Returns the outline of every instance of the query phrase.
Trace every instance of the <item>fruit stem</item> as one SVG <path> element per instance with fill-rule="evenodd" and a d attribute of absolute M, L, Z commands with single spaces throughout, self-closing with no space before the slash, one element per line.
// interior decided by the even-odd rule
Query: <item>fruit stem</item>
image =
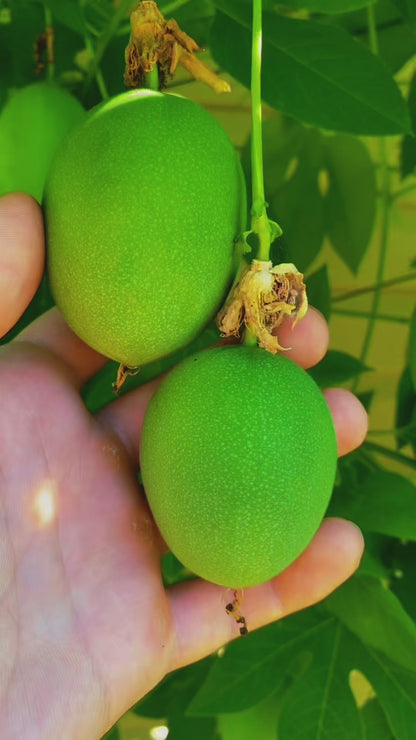
<path fill-rule="evenodd" d="M 143 83 L 143 87 L 155 91 L 159 91 L 159 73 L 158 69 L 157 64 L 154 64 L 150 72 L 146 72 Z"/>
<path fill-rule="evenodd" d="M 280 227 L 274 228 L 267 216 L 264 187 L 262 139 L 262 114 L 261 91 L 262 32 L 262 0 L 253 0 L 252 33 L 251 84 L 252 133 L 251 138 L 251 163 L 252 187 L 251 230 L 258 238 L 258 247 L 257 260 L 264 261 L 269 261 L 270 246 L 274 238 L 281 233 Z"/>

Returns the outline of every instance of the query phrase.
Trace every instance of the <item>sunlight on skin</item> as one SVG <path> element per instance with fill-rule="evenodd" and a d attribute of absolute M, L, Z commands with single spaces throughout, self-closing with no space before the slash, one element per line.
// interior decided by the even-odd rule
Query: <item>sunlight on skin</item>
<path fill-rule="evenodd" d="M 45 479 L 40 485 L 36 491 L 34 496 L 32 509 L 39 528 L 45 527 L 53 522 L 56 518 L 57 511 L 56 504 L 56 483 L 50 479 Z"/>

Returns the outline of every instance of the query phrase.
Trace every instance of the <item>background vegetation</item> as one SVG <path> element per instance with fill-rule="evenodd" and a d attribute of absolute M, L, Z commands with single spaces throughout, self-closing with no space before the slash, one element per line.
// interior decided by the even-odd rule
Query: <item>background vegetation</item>
<path fill-rule="evenodd" d="M 172 674 L 134 709 L 134 714 L 151 722 L 121 721 L 110 737 L 147 735 L 151 725 L 167 725 L 170 739 L 311 740 L 316 738 L 402 740 L 416 736 L 416 490 L 414 485 L 416 437 L 416 314 L 414 307 L 416 204 L 416 6 L 413 0 L 264 0 L 263 93 L 265 104 L 264 145 L 266 194 L 270 216 L 280 223 L 285 234 L 274 245 L 273 262 L 292 261 L 306 274 L 310 301 L 321 310 L 331 324 L 331 350 L 312 374 L 323 387 L 344 384 L 356 391 L 370 411 L 371 429 L 363 447 L 339 462 L 338 477 L 329 513 L 351 518 L 363 529 L 367 549 L 358 573 L 325 602 L 234 642 L 220 654 Z M 21 188 L 41 201 L 45 177 L 53 152 L 68 128 L 103 98 L 123 91 L 124 51 L 129 39 L 131 0 L 0 0 L 0 194 Z M 166 18 L 174 18 L 203 47 L 202 57 L 231 81 L 232 94 L 220 98 L 182 73 L 169 86 L 199 101 L 217 115 L 240 150 L 248 181 L 251 0 L 177 0 L 159 4 Z M 115 367 L 112 363 L 83 390 L 86 402 L 92 411 L 110 400 Z M 33 303 L 6 340 L 52 304 L 46 275 Z M 148 367 L 126 387 L 148 380 L 178 357 Z M 164 565 L 167 583 L 184 577 L 180 564 L 168 556 Z M 54 60 L 47 60 L 45 31 L 50 26 L 54 32 Z M 209 327 L 196 344 L 201 347 L 216 339 L 215 327 Z"/>

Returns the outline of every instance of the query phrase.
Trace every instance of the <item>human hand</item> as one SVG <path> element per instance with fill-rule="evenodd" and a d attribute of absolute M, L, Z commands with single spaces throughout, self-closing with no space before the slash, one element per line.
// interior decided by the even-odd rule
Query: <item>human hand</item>
<path fill-rule="evenodd" d="M 224 588 L 197 579 L 165 589 L 160 574 L 160 560 L 165 549 L 136 480 L 140 430 L 146 407 L 158 380 L 125 395 L 91 417 L 79 395 L 82 385 L 102 367 L 106 360 L 81 342 L 68 328 L 55 308 L 34 322 L 16 340 L 0 348 L 0 449 L 0 724 L 4 740 L 91 740 L 101 737 L 125 712 L 169 672 L 212 653 L 239 633 L 234 621 L 224 613 Z M 273 581 L 245 591 L 244 614 L 251 630 L 321 600 L 354 572 L 362 553 L 362 536 L 353 523 L 327 518 L 303 555 Z M 30 197 L 16 194 L 0 199 L 0 275 L 3 280 L 12 264 L 20 287 L 17 296 L 0 289 L 0 314 L 5 332 L 32 297 L 43 268 L 43 232 L 40 210 Z M 327 350 L 328 330 L 320 314 L 312 309 L 292 333 L 289 321 L 278 336 L 293 347 L 290 356 L 305 368 L 317 363 Z M 333 389 L 326 394 L 334 418 L 340 455 L 360 445 L 366 433 L 366 414 L 357 400 L 346 391 Z"/>

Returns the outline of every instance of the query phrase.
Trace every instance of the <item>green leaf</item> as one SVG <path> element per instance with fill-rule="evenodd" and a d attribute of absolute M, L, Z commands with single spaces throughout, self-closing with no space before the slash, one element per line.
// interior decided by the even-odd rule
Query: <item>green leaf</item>
<path fill-rule="evenodd" d="M 120 738 L 120 733 L 118 728 L 116 724 L 103 736 L 102 740 L 119 740 Z"/>
<path fill-rule="evenodd" d="M 412 381 L 414 389 L 416 390 L 416 309 L 415 309 L 412 316 L 410 325 L 409 342 L 409 364 L 410 374 Z"/>
<path fill-rule="evenodd" d="M 186 2 L 171 13 L 166 15 L 167 21 L 173 16 L 181 28 L 195 40 L 199 46 L 204 47 L 208 46 L 210 25 L 215 14 L 215 8 L 212 0 L 192 0 L 192 2 Z M 163 6 L 160 2 L 159 8 L 163 14 L 165 13 Z M 164 4 L 170 6 L 169 0 Z"/>
<path fill-rule="evenodd" d="M 416 454 L 416 389 L 412 381 L 410 367 L 408 364 L 404 369 L 400 378 L 399 383 L 396 401 L 396 410 L 395 425 L 397 432 L 398 445 L 399 449 L 409 442 L 413 445 L 413 448 Z"/>
<path fill-rule="evenodd" d="M 416 75 L 413 75 L 409 88 L 408 103 L 412 127 L 412 133 L 405 136 L 401 141 L 400 162 L 400 173 L 402 179 L 413 173 L 416 167 Z"/>
<path fill-rule="evenodd" d="M 416 137 L 412 134 L 408 134 L 402 138 L 400 148 L 400 170 L 401 178 L 403 179 L 412 174 L 416 167 Z"/>
<path fill-rule="evenodd" d="M 280 710 L 280 699 L 281 695 L 278 691 L 252 707 L 241 712 L 223 714 L 218 716 L 218 726 L 222 740 L 254 740 L 254 738 L 258 738 L 262 740 L 276 740 L 277 725 L 278 721 L 278 714 Z"/>
<path fill-rule="evenodd" d="M 325 129 L 370 135 L 384 135 L 408 132 L 410 127 L 407 106 L 396 84 L 382 62 L 340 28 L 313 21 L 299 20 L 265 12 L 263 19 L 263 99 L 273 107 L 299 120 Z M 217 3 L 218 11 L 211 31 L 211 51 L 217 62 L 243 84 L 250 88 L 251 30 L 251 15 L 246 7 L 235 0 Z"/>
<path fill-rule="evenodd" d="M 168 717 L 172 718 L 177 715 L 183 715 L 192 699 L 204 681 L 209 671 L 219 658 L 210 657 L 169 674 L 159 685 L 132 708 L 133 712 L 138 715 L 158 719 L 162 717 Z"/>
<path fill-rule="evenodd" d="M 329 512 L 331 516 L 339 516 L 352 520 L 362 529 L 390 536 L 416 541 L 416 488 L 412 482 L 398 474 L 383 469 L 370 474 L 363 483 L 350 490 L 348 498 L 344 496 L 337 499 L 336 491 L 330 505 Z"/>
<path fill-rule="evenodd" d="M 303 126 L 292 120 L 279 115 L 275 115 L 265 120 L 262 125 L 262 131 L 264 182 L 266 201 L 270 200 L 284 183 L 287 178 L 291 163 L 296 161 L 305 138 L 306 130 Z M 249 192 L 251 190 L 251 137 L 249 137 L 242 153 L 242 164 Z"/>
<path fill-rule="evenodd" d="M 414 673 L 399 668 L 381 654 L 367 647 L 350 632 L 335 621 L 324 624 L 325 628 L 315 634 L 313 643 L 308 639 L 308 646 L 314 653 L 314 660 L 299 681 L 295 682 L 283 706 L 278 731 L 279 740 L 310 740 L 340 738 L 347 740 L 379 740 L 378 737 L 365 737 L 363 719 L 351 694 L 350 679 L 352 671 L 359 671 L 364 675 L 374 690 L 395 740 L 408 740 L 412 738 L 416 721 L 416 677 Z"/>
<path fill-rule="evenodd" d="M 392 1 L 408 24 L 416 30 L 416 8 L 414 0 L 392 0 Z"/>
<path fill-rule="evenodd" d="M 359 637 L 364 644 L 384 654 L 393 662 L 405 669 L 416 672 L 416 625 L 403 608 L 398 598 L 377 579 L 367 575 L 356 574 L 326 599 L 325 604 L 328 610 L 337 616 L 340 621 L 350 630 Z"/>
<path fill-rule="evenodd" d="M 195 578 L 195 574 L 187 569 L 173 554 L 172 552 L 167 552 L 162 559 L 162 571 L 163 581 L 165 585 L 170 586 L 176 583 Z"/>
<path fill-rule="evenodd" d="M 415 50 L 415 36 L 411 27 L 403 22 L 403 18 L 390 0 L 380 0 L 374 6 L 375 25 L 377 30 L 378 50 L 378 56 L 385 63 L 392 74 L 396 74 L 408 60 L 414 56 Z M 340 25 L 355 38 L 368 46 L 370 42 L 368 30 L 368 11 L 364 9 L 331 17 L 332 22 Z"/>
<path fill-rule="evenodd" d="M 279 740 L 315 740 L 322 737 L 358 740 L 363 736 L 361 715 L 353 698 L 350 686 L 350 673 L 355 670 L 362 672 L 373 688 L 395 738 L 409 740 L 416 725 L 416 674 L 395 664 L 382 653 L 366 645 L 334 617 L 326 618 L 322 606 L 295 614 L 231 644 L 226 649 L 224 657 L 216 662 L 188 710 L 191 714 L 207 714 L 240 710 L 257 703 L 261 694 L 264 700 L 275 692 L 282 704 L 278 732 Z M 365 602 L 360 609 L 365 610 Z"/>
<path fill-rule="evenodd" d="M 294 684 L 282 706 L 278 728 L 278 740 L 316 740 L 316 738 L 337 738 L 337 740 L 365 740 L 360 714 L 345 675 L 345 650 L 342 641 L 344 630 L 338 622 L 323 623 L 321 629 L 315 633 L 313 643 L 309 639 L 308 646 L 314 654 L 314 659 L 309 668 Z"/>
<path fill-rule="evenodd" d="M 321 616 L 311 610 L 296 615 L 296 619 L 290 618 L 251 633 L 242 640 L 238 640 L 228 645 L 223 656 L 214 663 L 205 681 L 188 707 L 188 714 L 193 715 L 218 714 L 241 711 L 254 706 L 274 693 L 286 682 L 291 660 L 298 655 L 297 646 L 299 640 L 321 628 Z"/>
<path fill-rule="evenodd" d="M 376 181 L 374 167 L 367 148 L 359 139 L 344 134 L 325 138 L 324 149 L 325 161 L 329 176 L 329 187 L 324 202 L 324 210 L 328 235 L 336 252 L 353 273 L 356 273 L 368 247 L 374 224 L 376 207 Z"/>
<path fill-rule="evenodd" d="M 217 729 L 217 721 L 215 717 L 189 717 L 179 715 L 168 718 L 169 736 L 169 740 L 194 740 L 198 737 L 198 740 L 222 740 Z"/>
<path fill-rule="evenodd" d="M 375 691 L 379 702 L 382 708 L 395 740 L 409 740 L 413 735 L 416 724 L 416 680 L 415 673 L 398 667 L 381 654 L 369 649 L 363 650 L 362 643 L 353 639 L 351 634 L 345 644 L 349 654 L 347 660 L 365 675 Z M 377 736 L 374 740 L 378 740 Z"/>
<path fill-rule="evenodd" d="M 362 721 L 365 731 L 365 737 L 369 740 L 395 740 L 379 702 L 375 699 L 368 700 L 361 710 L 361 715 Z"/>
<path fill-rule="evenodd" d="M 49 282 L 47 275 L 45 274 L 42 279 L 41 283 L 34 297 L 21 317 L 15 325 L 4 337 L 0 338 L 0 344 L 9 342 L 27 326 L 39 316 L 51 308 L 54 304 L 54 300 L 51 293 Z"/>
<path fill-rule="evenodd" d="M 0 87 L 7 89 L 22 86 L 36 80 L 33 47 L 36 36 L 44 31 L 44 12 L 40 2 L 36 5 L 28 0 L 8 0 L 10 23 L 0 25 Z"/>
<path fill-rule="evenodd" d="M 64 90 L 50 83 L 37 83 L 23 88 L 13 95 L 2 111 L 0 117 L 0 195 L 8 192 L 20 190 L 30 194 L 40 202 L 42 198 L 45 181 L 54 154 L 65 135 L 87 115 L 78 100 Z"/>
<path fill-rule="evenodd" d="M 121 389 L 120 396 L 146 383 L 164 373 L 187 356 L 219 341 L 219 333 L 216 324 L 212 322 L 203 332 L 186 347 L 174 354 L 151 363 L 145 366 L 135 375 L 128 378 Z M 84 386 L 82 394 L 84 402 L 91 413 L 95 412 L 114 399 L 112 386 L 117 374 L 118 364 L 112 361 L 107 363 L 102 370 L 98 373 Z"/>
<path fill-rule="evenodd" d="M 308 302 L 320 311 L 328 321 L 329 320 L 331 311 L 331 297 L 327 265 L 325 264 L 313 273 L 306 276 L 306 281 Z"/>
<path fill-rule="evenodd" d="M 86 27 L 84 18 L 80 3 L 76 0 L 43 0 L 46 6 L 52 11 L 53 21 L 58 21 L 63 25 L 76 32 L 83 35 L 86 33 Z"/>
<path fill-rule="evenodd" d="M 365 549 L 360 563 L 358 572 L 364 575 L 368 575 L 387 582 L 391 575 L 390 571 L 384 563 L 384 558 L 385 538 L 366 531 L 363 533 L 365 541 Z"/>
<path fill-rule="evenodd" d="M 366 7 L 375 3 L 378 0 L 284 0 L 284 6 L 300 10 L 304 9 L 315 12 L 330 14 L 335 14 L 347 12 Z"/>
<path fill-rule="evenodd" d="M 283 230 L 282 245 L 286 250 L 286 257 L 288 261 L 295 263 L 300 271 L 304 272 L 320 251 L 324 236 L 323 201 L 318 185 L 318 177 L 322 161 L 322 135 L 316 129 L 309 129 L 304 132 L 294 165 L 294 172 L 271 196 L 267 195 L 269 206 L 268 212 L 270 217 L 278 222 Z"/>
<path fill-rule="evenodd" d="M 412 542 L 396 542 L 394 544 L 394 548 L 391 560 L 391 571 L 389 575 L 389 579 L 392 590 L 400 600 L 410 617 L 416 622 L 416 589 L 413 587 L 416 582 L 416 544 Z"/>
<path fill-rule="evenodd" d="M 319 364 L 307 371 L 321 387 L 336 386 L 354 378 L 370 369 L 355 357 L 346 353 L 334 350 L 330 350 Z"/>

